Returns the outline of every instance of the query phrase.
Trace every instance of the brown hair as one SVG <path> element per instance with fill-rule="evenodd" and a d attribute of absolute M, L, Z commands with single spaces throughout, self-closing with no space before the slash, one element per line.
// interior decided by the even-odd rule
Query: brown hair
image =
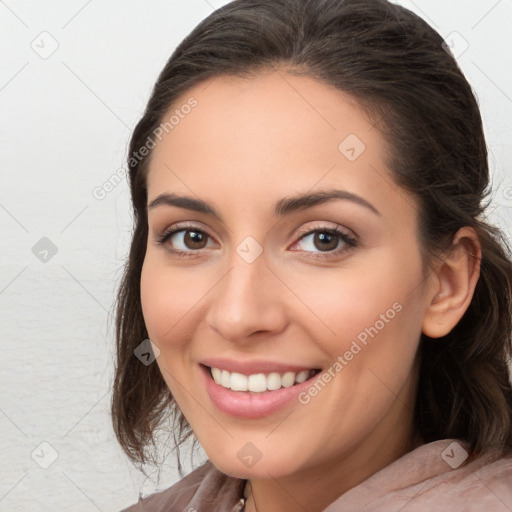
<path fill-rule="evenodd" d="M 474 227 L 482 246 L 481 272 L 471 304 L 459 324 L 445 337 L 434 340 L 422 335 L 419 351 L 420 370 L 415 413 L 416 429 L 425 442 L 451 437 L 467 441 L 474 453 L 492 448 L 512 449 L 512 392 L 508 367 L 512 349 L 512 265 L 507 244 L 499 230 L 483 221 L 484 203 L 490 193 L 487 154 L 480 113 L 472 90 L 452 55 L 443 49 L 441 36 L 422 19 L 405 8 L 380 0 L 236 0 L 213 12 L 194 29 L 175 50 L 157 80 L 143 116 L 135 128 L 130 144 L 129 173 L 135 226 L 128 260 L 118 294 L 116 331 L 117 360 L 112 401 L 113 428 L 122 447 L 133 462 L 146 463 L 150 447 L 155 448 L 155 434 L 164 417 L 173 418 L 179 469 L 179 445 L 193 433 L 170 393 L 156 364 L 145 366 L 134 355 L 135 348 L 148 337 L 140 303 L 140 279 L 147 241 L 146 174 L 150 155 L 134 161 L 133 157 L 152 135 L 175 100 L 195 84 L 222 75 L 251 77 L 262 70 L 278 66 L 290 73 L 311 76 L 353 96 L 372 115 L 391 148 L 388 164 L 396 182 L 416 197 L 420 210 L 420 231 L 427 262 L 449 248 L 454 234 L 463 226 Z"/>

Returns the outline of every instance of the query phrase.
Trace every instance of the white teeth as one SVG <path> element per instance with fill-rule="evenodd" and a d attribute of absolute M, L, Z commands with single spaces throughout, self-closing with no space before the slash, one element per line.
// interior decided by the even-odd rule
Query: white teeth
<path fill-rule="evenodd" d="M 306 381 L 309 376 L 309 371 L 307 370 L 301 371 L 303 372 L 298 373 L 295 379 L 296 382 L 299 383 Z"/>
<path fill-rule="evenodd" d="M 224 387 L 229 388 L 230 388 L 230 380 L 231 375 L 228 371 L 224 370 L 222 370 L 221 377 L 218 383 L 216 380 L 216 382 Z"/>
<path fill-rule="evenodd" d="M 292 386 L 295 382 L 295 376 L 296 376 L 295 372 L 287 372 L 283 374 L 281 380 L 282 382 L 282 386 L 287 388 Z"/>
<path fill-rule="evenodd" d="M 247 376 L 239 373 L 231 373 L 230 384 L 230 388 L 235 391 L 247 391 L 248 389 L 248 380 Z"/>
<path fill-rule="evenodd" d="M 222 370 L 215 368 L 212 367 L 211 369 L 212 375 L 216 383 L 218 383 L 222 380 L 221 379 Z"/>
<path fill-rule="evenodd" d="M 262 374 L 256 374 L 248 376 L 248 390 L 255 392 L 263 392 L 267 390 L 266 375 Z"/>
<path fill-rule="evenodd" d="M 259 373 L 247 376 L 243 374 L 234 372 L 230 373 L 229 371 L 211 367 L 211 371 L 212 377 L 217 384 L 234 391 L 249 391 L 257 393 L 261 393 L 267 391 L 277 390 L 283 387 L 287 388 L 305 381 L 316 372 L 313 370 L 306 370 L 299 372 L 286 372 L 281 374 L 277 372 L 272 372 L 268 374 Z"/>
<path fill-rule="evenodd" d="M 266 388 L 269 390 L 276 390 L 281 388 L 281 376 L 280 374 L 276 372 L 271 372 L 266 378 Z"/>

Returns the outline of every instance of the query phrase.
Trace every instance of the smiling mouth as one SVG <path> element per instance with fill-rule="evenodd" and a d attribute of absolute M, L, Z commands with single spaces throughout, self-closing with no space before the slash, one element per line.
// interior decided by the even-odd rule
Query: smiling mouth
<path fill-rule="evenodd" d="M 279 372 L 259 373 L 247 375 L 218 368 L 205 366 L 214 382 L 218 385 L 233 391 L 259 393 L 278 390 L 282 388 L 288 388 L 304 382 L 316 376 L 322 370 L 318 369 L 305 370 L 298 372 Z"/>

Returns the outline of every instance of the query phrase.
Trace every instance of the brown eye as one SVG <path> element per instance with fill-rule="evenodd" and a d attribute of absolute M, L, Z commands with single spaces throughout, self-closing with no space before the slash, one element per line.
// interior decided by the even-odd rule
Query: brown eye
<path fill-rule="evenodd" d="M 183 238 L 183 242 L 187 248 L 192 249 L 201 249 L 205 247 L 208 235 L 200 231 L 188 230 L 183 230 L 185 234 Z"/>
<path fill-rule="evenodd" d="M 302 252 L 309 253 L 309 256 L 317 259 L 321 258 L 338 257 L 356 247 L 358 243 L 356 239 L 352 237 L 347 233 L 342 231 L 338 228 L 334 229 L 330 228 L 317 228 L 306 232 L 298 241 L 295 246 Z"/>
<path fill-rule="evenodd" d="M 328 251 L 336 249 L 338 245 L 339 241 L 339 236 L 328 233 L 322 232 L 317 232 L 314 237 L 313 242 L 314 246 L 321 251 Z"/>
<path fill-rule="evenodd" d="M 178 253 L 188 253 L 192 254 L 208 247 L 209 241 L 211 247 L 212 243 L 211 237 L 204 231 L 192 227 L 186 228 L 182 228 L 184 227 L 171 230 L 156 238 L 159 245 L 165 245 L 171 252 Z"/>

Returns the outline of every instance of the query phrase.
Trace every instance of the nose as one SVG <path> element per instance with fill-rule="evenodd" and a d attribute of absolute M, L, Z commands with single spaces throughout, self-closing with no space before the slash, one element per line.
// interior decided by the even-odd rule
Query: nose
<path fill-rule="evenodd" d="M 253 340 L 256 333 L 272 335 L 283 331 L 287 325 L 286 308 L 284 302 L 285 289 L 283 283 L 277 278 L 275 273 L 267 266 L 262 254 L 255 262 L 247 263 L 240 259 L 234 262 L 231 268 L 216 286 L 211 291 L 210 306 L 206 315 L 206 323 L 224 339 L 239 343 Z M 239 257 L 236 254 L 234 260 Z"/>

